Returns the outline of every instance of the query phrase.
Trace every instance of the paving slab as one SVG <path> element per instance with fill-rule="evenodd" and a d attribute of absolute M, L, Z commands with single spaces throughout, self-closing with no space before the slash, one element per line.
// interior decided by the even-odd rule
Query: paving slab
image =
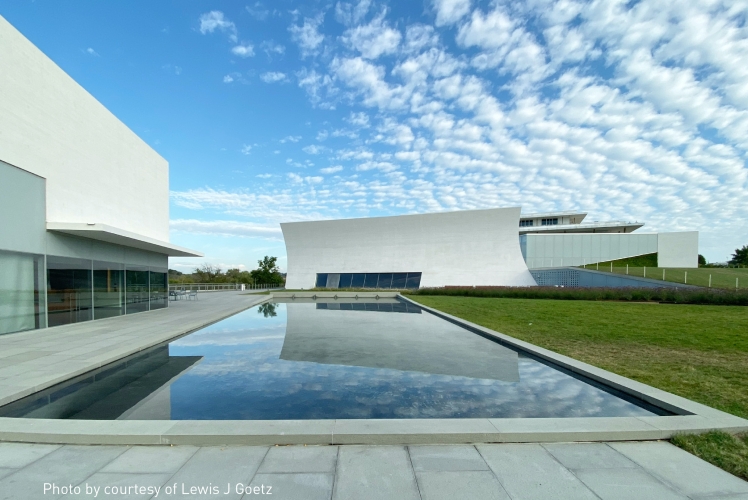
<path fill-rule="evenodd" d="M 242 447 L 207 447 L 201 448 L 193 455 L 189 459 L 169 481 L 170 484 L 178 484 L 180 493 L 182 483 L 188 490 L 192 487 L 218 486 L 220 493 L 220 498 L 224 500 L 240 499 L 242 495 L 241 490 L 237 492 L 235 484 L 248 484 L 257 471 L 268 451 L 267 447 Z M 215 499 L 216 495 L 204 491 L 186 496 L 192 500 Z M 178 494 L 175 498 L 181 498 Z"/>
<path fill-rule="evenodd" d="M 416 473 L 417 479 L 422 500 L 447 500 L 460 499 L 483 500 L 511 500 L 509 496 L 494 474 L 489 471 L 427 471 Z"/>
<path fill-rule="evenodd" d="M 337 460 L 338 446 L 278 446 L 270 448 L 259 469 L 258 473 L 334 473 Z"/>
<path fill-rule="evenodd" d="M 636 464 L 615 450 L 611 448 L 604 443 L 551 443 L 542 446 L 561 463 L 565 467 L 569 469 L 589 469 L 612 468 L 637 468 Z"/>
<path fill-rule="evenodd" d="M 405 447 L 399 446 L 346 446 L 340 448 L 338 459 L 336 478 L 333 496 L 333 500 L 346 500 L 354 498 L 360 500 L 419 500 L 420 498 L 413 470 Z"/>
<path fill-rule="evenodd" d="M 48 454 L 27 466 L 0 480 L 0 500 L 37 500 L 41 498 L 55 498 L 61 495 L 44 495 L 44 483 L 60 485 L 76 485 L 103 467 L 126 450 L 122 447 L 98 446 L 94 447 L 78 446 L 65 446 Z"/>
<path fill-rule="evenodd" d="M 416 472 L 429 471 L 486 471 L 490 470 L 488 466 L 473 445 L 412 445 L 408 447 L 413 468 Z"/>
<path fill-rule="evenodd" d="M 261 498 L 265 496 L 261 494 L 263 486 L 269 493 L 266 498 L 284 500 L 329 500 L 332 495 L 334 480 L 334 475 L 327 473 L 289 473 L 263 474 L 257 473 L 248 487 L 252 488 L 252 494 L 247 493 L 244 498 Z M 349 498 L 363 498 L 359 496 Z"/>
<path fill-rule="evenodd" d="M 748 494 L 748 483 L 702 460 L 697 457 L 666 442 L 648 443 L 611 443 L 610 446 L 636 463 L 658 479 L 674 489 L 690 497 L 698 497 L 741 494 Z"/>
<path fill-rule="evenodd" d="M 642 440 L 661 439 L 666 437 L 666 432 L 636 418 L 632 417 L 587 417 L 583 418 L 517 418 L 489 419 L 500 434 L 499 442 L 552 442 L 624 440 Z"/>
<path fill-rule="evenodd" d="M 158 492 L 158 498 L 173 498 L 177 496 L 164 495 L 164 486 L 170 478 L 171 474 L 134 474 L 97 472 L 77 485 L 81 489 L 79 494 L 74 493 L 62 496 L 63 499 L 108 499 L 149 500 Z"/>
<path fill-rule="evenodd" d="M 542 446 L 534 444 L 505 444 L 501 445 L 477 445 L 476 447 L 481 454 L 504 488 L 513 500 L 530 500 L 543 499 L 566 500 L 597 500 L 597 496 L 589 489 L 574 475 L 551 456 Z"/>
<path fill-rule="evenodd" d="M 104 467 L 100 472 L 111 473 L 138 473 L 142 474 L 149 473 L 175 473 L 180 468 L 197 452 L 198 448 L 189 446 L 171 447 L 147 447 L 139 446 L 130 448 Z"/>
<path fill-rule="evenodd" d="M 24 467 L 61 447 L 58 445 L 47 445 L 16 443 L 0 443 L 0 467 L 6 468 L 19 468 Z"/>
<path fill-rule="evenodd" d="M 618 469 L 587 469 L 574 471 L 576 475 L 596 494 L 603 500 L 688 500 L 686 496 L 673 490 L 640 468 L 622 468 Z"/>

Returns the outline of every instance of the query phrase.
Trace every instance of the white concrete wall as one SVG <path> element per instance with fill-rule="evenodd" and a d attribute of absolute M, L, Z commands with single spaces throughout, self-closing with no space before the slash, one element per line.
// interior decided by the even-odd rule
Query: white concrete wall
<path fill-rule="evenodd" d="M 99 222 L 164 241 L 169 239 L 168 163 L 4 19 L 0 16 L 0 160 L 43 177 L 47 180 L 47 220 L 55 222 Z"/>
<path fill-rule="evenodd" d="M 592 233 L 566 234 L 529 234 L 521 236 L 526 239 L 523 245 L 523 252 L 529 269 L 571 266 L 578 266 L 658 252 L 658 235 L 654 233 L 631 234 L 613 233 L 604 233 L 600 234 Z"/>
<path fill-rule="evenodd" d="M 658 233 L 658 267 L 698 268 L 698 231 L 686 232 Z"/>
<path fill-rule="evenodd" d="M 460 286 L 535 286 L 534 282 L 521 255 L 518 238 L 519 207 L 511 208 L 325 221 L 287 223 L 281 224 L 288 256 L 288 271 L 286 287 L 290 289 L 314 288 L 317 273 L 353 273 L 422 272 L 421 287 Z"/>

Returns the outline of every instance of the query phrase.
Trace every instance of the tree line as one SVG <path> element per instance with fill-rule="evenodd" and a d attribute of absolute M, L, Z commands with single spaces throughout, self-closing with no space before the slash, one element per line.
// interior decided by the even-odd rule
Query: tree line
<path fill-rule="evenodd" d="M 204 264 L 198 267 L 190 274 L 183 273 L 169 268 L 169 284 L 209 283 L 213 284 L 228 283 L 259 284 L 282 285 L 285 281 L 285 275 L 281 273 L 277 265 L 277 257 L 265 256 L 262 260 L 258 260 L 258 268 L 251 271 L 243 271 L 237 268 L 233 268 L 229 269 L 224 272 L 220 267 L 209 264 Z"/>

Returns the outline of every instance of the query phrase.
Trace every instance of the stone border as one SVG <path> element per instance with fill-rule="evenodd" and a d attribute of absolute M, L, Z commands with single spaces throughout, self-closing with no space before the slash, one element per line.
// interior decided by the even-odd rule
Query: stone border
<path fill-rule="evenodd" d="M 748 420 L 737 417 L 541 348 L 422 305 L 398 294 L 371 293 L 370 297 L 358 292 L 360 298 L 397 298 L 412 303 L 437 316 L 502 344 L 526 351 L 537 357 L 625 393 L 676 413 L 672 416 L 632 417 L 540 418 L 412 419 L 269 420 L 255 421 L 210 420 L 158 421 L 118 420 L 108 421 L 0 418 L 0 441 L 67 444 L 192 445 L 277 445 L 300 444 L 330 445 L 349 444 L 444 444 L 479 443 L 656 440 L 667 439 L 678 433 L 700 433 L 715 429 L 734 433 L 748 431 Z M 332 298 L 336 293 L 320 292 L 285 292 L 266 296 L 265 302 L 275 298 L 289 298 L 293 295 L 308 300 L 314 295 L 320 298 Z"/>

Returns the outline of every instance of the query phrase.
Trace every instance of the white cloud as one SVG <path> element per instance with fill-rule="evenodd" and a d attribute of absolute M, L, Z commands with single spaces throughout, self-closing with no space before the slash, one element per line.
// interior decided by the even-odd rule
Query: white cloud
<path fill-rule="evenodd" d="M 255 237 L 274 240 L 282 240 L 282 235 L 280 228 L 276 225 L 259 224 L 250 222 L 246 222 L 226 220 L 220 220 L 204 221 L 193 219 L 178 219 L 170 221 L 170 229 L 174 231 L 202 234 L 228 236 Z"/>
<path fill-rule="evenodd" d="M 436 11 L 436 25 L 441 26 L 453 24 L 458 21 L 470 11 L 470 0 L 435 0 L 433 1 Z"/>
<path fill-rule="evenodd" d="M 265 72 L 260 77 L 264 82 L 269 83 L 284 82 L 288 80 L 285 74 L 281 72 Z"/>
<path fill-rule="evenodd" d="M 230 74 L 223 76 L 223 83 L 231 83 L 234 81 L 234 77 Z"/>
<path fill-rule="evenodd" d="M 320 172 L 324 174 L 331 174 L 339 172 L 343 170 L 343 167 L 340 165 L 335 165 L 337 166 L 328 167 L 320 169 Z"/>
<path fill-rule="evenodd" d="M 253 17 L 258 20 L 263 21 L 267 19 L 270 14 L 270 10 L 265 7 L 262 3 L 258 1 L 251 6 L 245 6 L 246 11 Z"/>
<path fill-rule="evenodd" d="M 335 16 L 337 21 L 343 24 L 348 25 L 357 24 L 365 17 L 369 10 L 371 5 L 371 0 L 361 0 L 354 5 L 346 2 L 337 2 L 335 9 Z"/>
<path fill-rule="evenodd" d="M 200 23 L 200 33 L 205 34 L 212 33 L 217 30 L 227 33 L 230 40 L 235 42 L 237 39 L 237 32 L 235 24 L 227 19 L 221 11 L 210 11 L 210 12 L 202 14 L 199 19 Z"/>
<path fill-rule="evenodd" d="M 305 18 L 301 26 L 295 25 L 291 25 L 288 29 L 291 34 L 293 41 L 297 43 L 300 49 L 302 58 L 316 54 L 325 37 L 318 30 L 323 20 L 323 15 L 319 15 L 314 18 Z"/>
<path fill-rule="evenodd" d="M 360 52 L 362 56 L 368 59 L 376 59 L 382 55 L 394 53 L 397 49 L 401 39 L 401 35 L 399 31 L 391 28 L 384 20 L 387 11 L 383 11 L 382 13 L 372 20 L 369 24 L 357 26 L 348 30 L 343 34 L 342 39 L 343 43 Z"/>
<path fill-rule="evenodd" d="M 314 145 L 309 145 L 301 149 L 308 154 L 316 155 L 319 154 L 324 151 L 324 148 L 320 146 Z"/>
<path fill-rule="evenodd" d="M 98 57 L 99 55 L 93 48 L 89 47 L 84 51 L 87 53 L 87 54 Z"/>
<path fill-rule="evenodd" d="M 265 52 L 267 56 L 271 59 L 275 56 L 282 56 L 285 52 L 285 46 L 277 43 L 271 40 L 265 40 L 260 45 L 261 49 Z"/>
<path fill-rule="evenodd" d="M 241 153 L 245 155 L 249 155 L 252 149 L 252 145 L 249 145 L 245 144 L 242 146 Z"/>
<path fill-rule="evenodd" d="M 289 142 L 296 143 L 303 138 L 299 135 L 300 136 L 288 136 L 284 138 L 279 141 L 280 143 L 284 143 Z"/>
<path fill-rule="evenodd" d="M 253 45 L 242 41 L 242 43 L 231 48 L 231 52 L 236 55 L 243 58 L 252 57 L 255 55 L 254 49 Z"/>
<path fill-rule="evenodd" d="M 257 178 L 266 179 L 272 178 L 273 176 L 273 174 L 267 173 L 263 173 L 265 174 L 260 174 L 256 175 Z"/>

